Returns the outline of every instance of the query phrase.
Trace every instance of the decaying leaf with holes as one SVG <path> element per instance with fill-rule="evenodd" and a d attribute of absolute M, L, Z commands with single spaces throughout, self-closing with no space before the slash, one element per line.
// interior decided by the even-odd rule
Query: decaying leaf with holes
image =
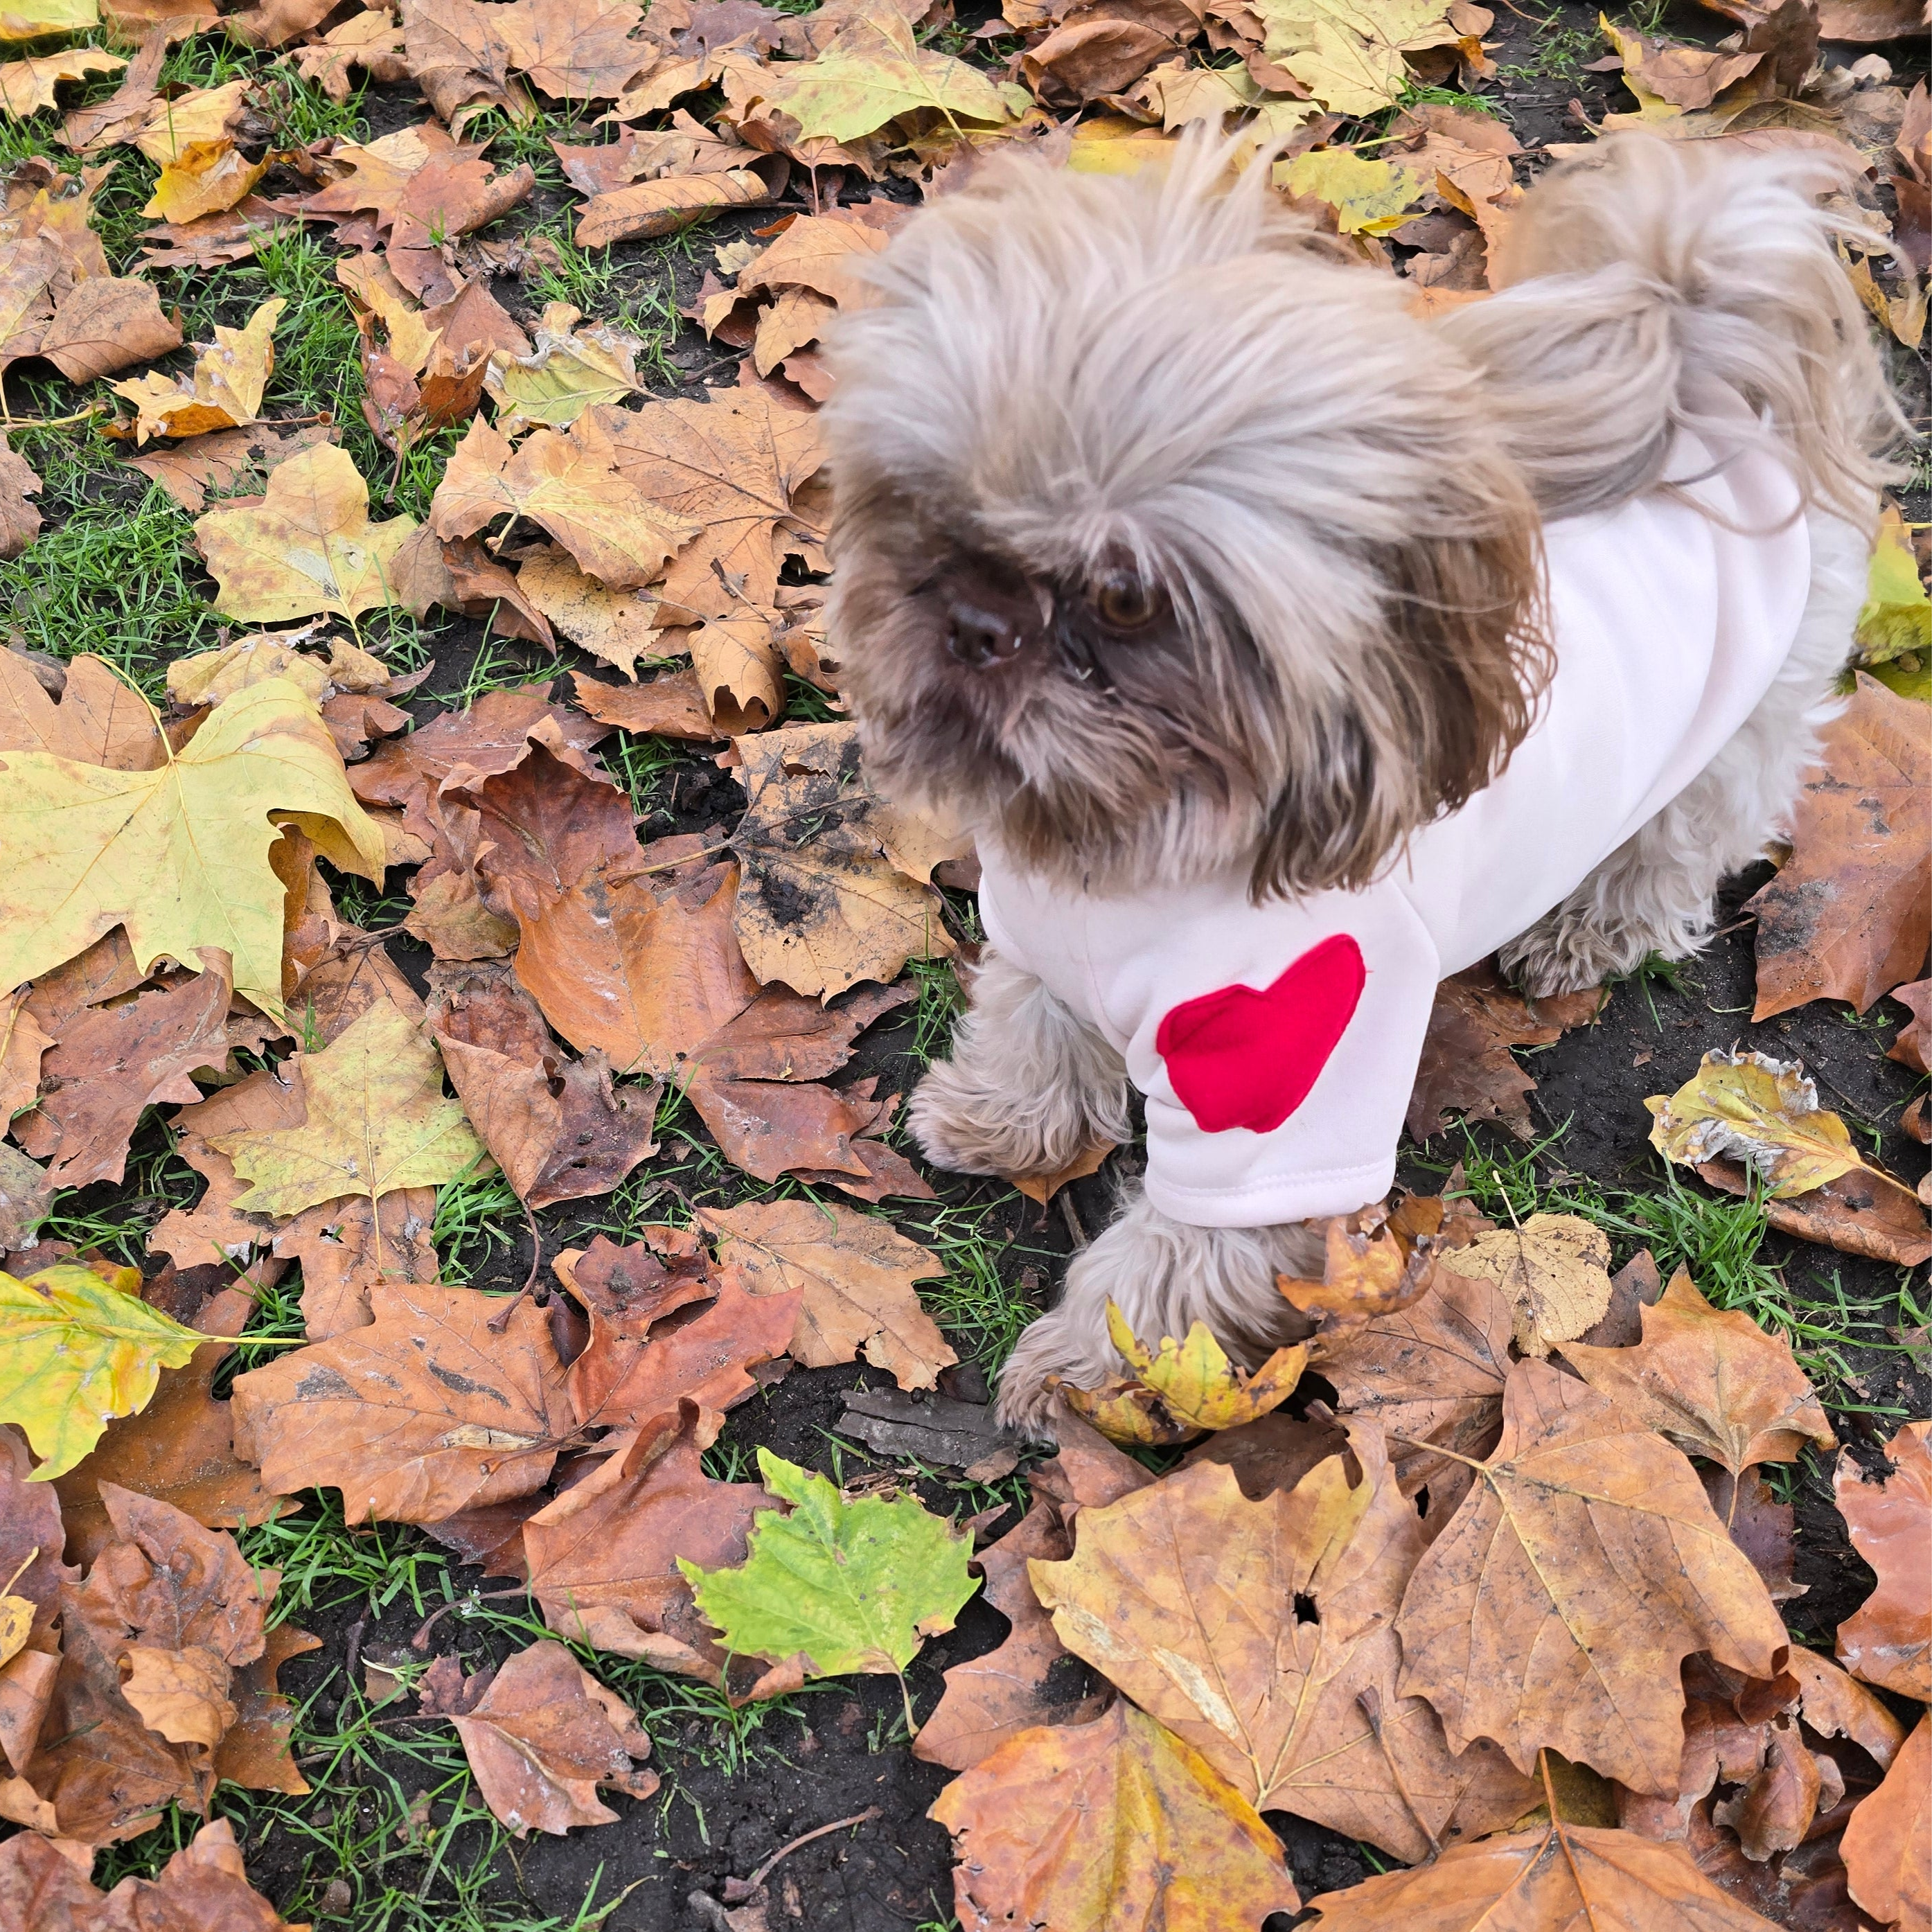
<path fill-rule="evenodd" d="M 1146 1347 L 1111 1297 L 1107 1304 L 1108 1334 L 1133 1373 L 1088 1390 L 1052 1379 L 1048 1387 L 1062 1387 L 1070 1406 L 1112 1442 L 1144 1444 L 1172 1444 L 1190 1441 L 1204 1432 L 1240 1426 L 1271 1411 L 1292 1394 L 1309 1358 L 1304 1344 L 1281 1348 L 1252 1372 L 1236 1368 L 1203 1322 L 1196 1320 L 1183 1340 L 1163 1336 L 1155 1350 Z"/>
<path fill-rule="evenodd" d="M 1610 1303 L 1610 1243 L 1600 1230 L 1576 1216 L 1535 1214 L 1520 1226 L 1491 1228 L 1456 1252 L 1453 1264 L 1459 1273 L 1496 1282 L 1514 1306 L 1514 1340 L 1520 1351 L 1534 1357 L 1546 1356 L 1552 1346 L 1581 1335 L 1604 1316 Z"/>

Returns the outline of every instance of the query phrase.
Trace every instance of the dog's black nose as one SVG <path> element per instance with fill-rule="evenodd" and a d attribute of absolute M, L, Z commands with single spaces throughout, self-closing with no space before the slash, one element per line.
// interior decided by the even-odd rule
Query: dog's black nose
<path fill-rule="evenodd" d="M 955 596 L 950 602 L 947 649 L 956 661 L 974 668 L 988 667 L 1016 657 L 1027 644 L 1031 611 L 1023 611 L 1016 605 L 1004 608 L 1004 601 L 978 596 Z"/>

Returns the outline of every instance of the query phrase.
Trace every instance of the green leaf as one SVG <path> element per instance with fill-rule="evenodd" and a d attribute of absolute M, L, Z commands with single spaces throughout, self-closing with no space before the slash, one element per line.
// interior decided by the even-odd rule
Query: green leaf
<path fill-rule="evenodd" d="M 1870 564 L 1867 598 L 1858 616 L 1856 636 L 1862 650 L 1861 662 L 1868 665 L 1886 662 L 1910 653 L 1932 652 L 1932 602 L 1919 578 L 1917 561 L 1906 526 L 1897 509 L 1888 507 L 1883 513 Z"/>
<path fill-rule="evenodd" d="M 0 1423 L 18 1424 L 42 1461 L 32 1479 L 46 1481 L 71 1469 L 92 1450 L 110 1419 L 142 1410 L 155 1392 L 160 1368 L 182 1366 L 208 1339 L 110 1283 L 92 1268 L 76 1262 L 58 1262 L 22 1280 L 0 1274 Z M 116 1276 L 127 1283 L 139 1284 L 139 1270 L 121 1268 Z"/>
<path fill-rule="evenodd" d="M 758 1456 L 764 1486 L 794 1507 L 788 1514 L 761 1510 L 754 1520 L 746 1563 L 736 1569 L 708 1571 L 680 1558 L 700 1609 L 734 1652 L 779 1662 L 802 1657 L 808 1676 L 902 1673 L 926 1637 L 952 1628 L 958 1611 L 978 1586 L 967 1568 L 971 1541 L 912 1498 L 845 1500 L 830 1481 L 760 1448 Z"/>

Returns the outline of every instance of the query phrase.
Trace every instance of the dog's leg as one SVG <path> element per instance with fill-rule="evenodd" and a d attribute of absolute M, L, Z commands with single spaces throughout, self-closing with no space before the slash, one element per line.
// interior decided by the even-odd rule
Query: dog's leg
<path fill-rule="evenodd" d="M 1620 848 L 1553 910 L 1499 952 L 1501 964 L 1532 997 L 1580 990 L 1631 970 L 1652 954 L 1675 960 L 1695 954 L 1710 937 L 1716 890 L 1724 876 L 1752 862 L 1786 820 L 1807 767 L 1816 761 L 1820 728 L 1832 716 L 1832 687 L 1850 652 L 1856 614 L 1863 597 L 1868 544 L 1864 535 L 1839 520 L 1814 515 L 1810 520 L 1814 560 L 1810 596 L 1791 652 L 1778 680 L 1740 729 L 1689 786 Z"/>
<path fill-rule="evenodd" d="M 1095 1140 L 1124 1142 L 1130 1137 L 1127 1078 L 1120 1057 L 1033 976 L 989 948 L 972 981 L 970 1007 L 955 1029 L 951 1060 L 931 1067 L 912 1096 L 908 1117 L 914 1138 L 931 1162 L 943 1168 L 964 1173 L 1048 1174 L 1065 1166 Z"/>
<path fill-rule="evenodd" d="M 1236 1362 L 1253 1366 L 1275 1348 L 1308 1332 L 1308 1323 L 1275 1287 L 1277 1273 L 1319 1279 L 1324 1260 L 1322 1223 L 1304 1222 L 1252 1229 L 1208 1228 L 1174 1221 L 1136 1190 L 1127 1196 L 1119 1218 L 1070 1262 L 1060 1301 L 1024 1332 L 999 1376 L 998 1412 L 1001 1422 L 1036 1436 L 1049 1434 L 1054 1399 L 1042 1385 L 1050 1375 L 1088 1388 L 1121 1372 L 1124 1364 L 1108 1337 L 1106 1309 L 1109 1298 L 1119 1306 L 1136 1335 L 1152 1347 L 1164 1336 L 1184 1336 L 1192 1322 L 1201 1319 Z"/>

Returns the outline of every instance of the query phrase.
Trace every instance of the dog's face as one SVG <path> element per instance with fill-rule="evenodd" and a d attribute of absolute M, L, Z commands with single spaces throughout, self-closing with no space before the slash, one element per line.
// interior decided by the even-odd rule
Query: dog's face
<path fill-rule="evenodd" d="M 1526 728 L 1534 678 L 1537 523 L 1522 484 L 1483 431 L 1470 377 L 1402 308 L 1393 279 L 1330 260 L 1319 241 L 1269 209 L 1262 192 L 1216 193 L 1218 157 L 1196 149 L 1164 188 L 1012 164 L 920 214 L 886 253 L 878 304 L 846 320 L 832 346 L 837 388 L 826 411 L 834 484 L 831 646 L 880 788 L 990 830 L 1019 860 L 1077 884 L 1117 891 L 1244 862 L 1257 893 L 1366 880 L 1406 832 L 1480 787 Z"/>

